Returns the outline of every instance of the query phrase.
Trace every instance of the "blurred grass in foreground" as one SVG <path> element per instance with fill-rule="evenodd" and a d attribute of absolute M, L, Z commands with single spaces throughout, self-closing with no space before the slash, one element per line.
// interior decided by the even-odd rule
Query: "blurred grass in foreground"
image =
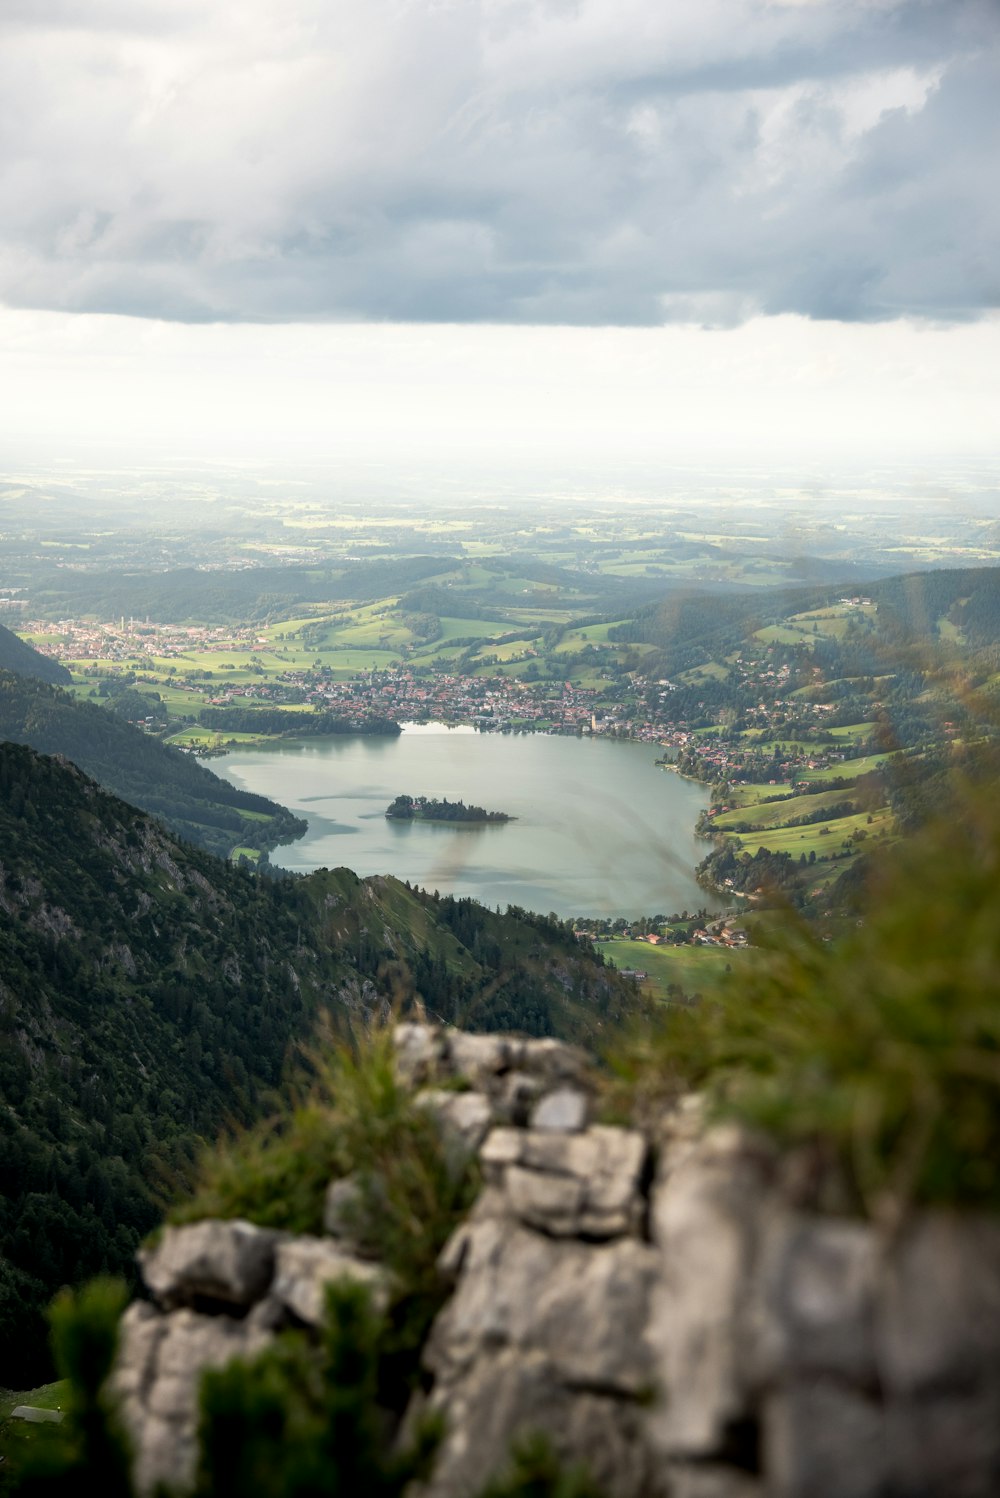
<path fill-rule="evenodd" d="M 1000 810 L 995 763 L 978 761 L 974 773 L 955 778 L 933 817 L 906 842 L 871 860 L 859 918 L 846 934 L 831 942 L 790 915 L 761 934 L 762 958 L 698 1008 L 652 1014 L 611 1050 L 611 1106 L 641 1112 L 689 1089 L 704 1089 L 713 1115 L 736 1117 L 793 1145 L 811 1145 L 831 1161 L 851 1204 L 873 1216 L 895 1213 L 916 1202 L 1000 1209 Z"/>

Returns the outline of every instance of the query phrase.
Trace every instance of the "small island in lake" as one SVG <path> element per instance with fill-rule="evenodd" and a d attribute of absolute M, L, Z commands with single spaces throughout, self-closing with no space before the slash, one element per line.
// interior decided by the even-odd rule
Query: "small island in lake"
<path fill-rule="evenodd" d="M 386 810 L 386 818 L 394 820 L 417 820 L 465 823 L 505 823 L 515 819 L 506 813 L 487 810 L 478 806 L 467 806 L 461 801 L 430 799 L 423 796 L 413 797 L 399 794 Z"/>

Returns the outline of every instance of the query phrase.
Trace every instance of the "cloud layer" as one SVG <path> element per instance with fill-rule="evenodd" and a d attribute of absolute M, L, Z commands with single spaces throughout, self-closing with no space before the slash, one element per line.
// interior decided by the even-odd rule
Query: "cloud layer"
<path fill-rule="evenodd" d="M 861 322 L 912 316 L 963 322 L 1000 303 L 1000 10 L 992 0 L 474 0 L 50 0 L 4 0 L 0 25 L 0 297 L 11 306 L 120 313 L 185 321 L 374 320 L 642 325 L 691 320 L 726 326 L 762 312 Z"/>

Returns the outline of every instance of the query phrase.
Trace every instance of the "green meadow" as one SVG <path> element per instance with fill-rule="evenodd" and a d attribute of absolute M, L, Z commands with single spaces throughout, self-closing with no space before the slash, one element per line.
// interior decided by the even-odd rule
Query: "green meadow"
<path fill-rule="evenodd" d="M 647 942 L 615 938 L 598 946 L 607 961 L 620 969 L 634 969 L 648 972 L 648 982 L 643 985 L 644 991 L 663 999 L 667 998 L 668 985 L 676 984 L 687 994 L 698 992 L 704 993 L 716 988 L 732 974 L 738 974 L 743 964 L 754 959 L 751 949 L 732 949 L 696 946 L 651 945 Z"/>

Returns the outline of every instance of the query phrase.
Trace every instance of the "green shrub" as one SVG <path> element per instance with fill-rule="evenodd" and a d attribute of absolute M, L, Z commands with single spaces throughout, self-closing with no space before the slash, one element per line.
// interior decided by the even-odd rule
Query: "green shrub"
<path fill-rule="evenodd" d="M 67 1380 L 65 1420 L 62 1426 L 45 1428 L 44 1436 L 26 1449 L 22 1468 L 14 1477 L 12 1491 L 27 1498 L 75 1498 L 87 1490 L 100 1492 L 103 1498 L 131 1498 L 128 1446 L 104 1387 L 116 1352 L 119 1320 L 128 1297 L 123 1281 L 97 1278 L 77 1292 L 65 1290 L 54 1301 L 49 1312 L 53 1354 L 61 1378 Z"/>
<path fill-rule="evenodd" d="M 203 1151 L 198 1168 L 198 1179 L 193 1195 L 175 1206 L 169 1213 L 169 1222 L 182 1223 L 209 1218 L 247 1218 L 262 1226 L 277 1227 L 296 1233 L 318 1233 L 322 1226 L 324 1194 L 330 1181 L 351 1169 L 343 1147 L 343 1127 L 330 1100 L 315 1098 L 294 1104 L 287 1114 L 266 1119 L 249 1129 L 238 1131 Z"/>
<path fill-rule="evenodd" d="M 509 1468 L 493 1480 L 479 1493 L 478 1498 L 602 1498 L 601 1492 L 583 1468 L 577 1465 L 568 1468 L 563 1466 L 546 1437 L 536 1433 L 515 1444 Z"/>
<path fill-rule="evenodd" d="M 426 1476 L 439 1433 L 437 1426 L 425 1421 L 407 1447 L 394 1444 L 392 1421 L 378 1403 L 379 1365 L 386 1333 L 385 1323 L 373 1311 L 366 1290 L 346 1284 L 329 1288 L 322 1340 L 317 1348 L 300 1332 L 285 1333 L 252 1362 L 235 1361 L 225 1368 L 205 1374 L 202 1387 L 201 1456 L 194 1498 L 362 1498 L 395 1498 L 412 1479 Z"/>
<path fill-rule="evenodd" d="M 436 1121 L 397 1080 L 392 1030 L 382 1026 L 359 1038 L 326 1036 L 309 1057 L 314 1078 L 309 1095 L 283 1121 L 271 1121 L 234 1137 L 223 1147 L 203 1157 L 201 1182 L 194 1197 L 171 1215 L 176 1222 L 211 1216 L 237 1217 L 296 1232 L 317 1232 L 321 1230 L 325 1190 L 333 1178 L 351 1175 L 359 1190 L 349 1229 L 360 1246 L 390 1269 L 394 1291 L 381 1365 L 382 1395 L 394 1405 L 402 1399 L 415 1371 L 416 1353 L 443 1295 L 435 1267 L 441 1248 L 474 1199 L 478 1179 L 474 1163 L 446 1149 Z"/>
<path fill-rule="evenodd" d="M 845 938 L 829 941 L 790 919 L 770 942 L 770 952 L 719 1002 L 662 1016 L 619 1046 L 611 1061 L 620 1079 L 612 1100 L 628 1095 L 634 1108 L 650 1108 L 690 1087 L 704 1088 L 716 1114 L 736 1116 L 794 1144 L 811 1144 L 832 1159 L 856 1205 L 873 1214 L 898 1212 L 913 1201 L 1000 1209 L 1000 816 L 982 785 L 960 798 L 942 818 L 872 865 L 863 918 Z"/>

